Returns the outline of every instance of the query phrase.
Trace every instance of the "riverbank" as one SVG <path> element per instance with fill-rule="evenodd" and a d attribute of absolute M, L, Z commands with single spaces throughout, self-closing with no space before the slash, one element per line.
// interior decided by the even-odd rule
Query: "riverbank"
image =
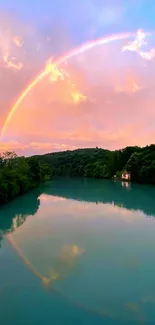
<path fill-rule="evenodd" d="M 124 172 L 130 173 L 132 182 L 152 184 L 155 185 L 155 145 L 151 145 L 141 148 L 136 146 L 132 147 L 127 147 L 123 149 L 113 151 L 101 149 L 97 147 L 93 148 L 79 149 L 71 151 L 58 152 L 35 156 L 38 161 L 42 163 L 47 163 L 53 170 L 53 175 L 60 176 L 75 176 L 90 177 L 108 179 L 112 179 L 115 174 L 117 179 L 121 179 Z"/>
<path fill-rule="evenodd" d="M 3 204 L 37 186 L 42 182 L 51 179 L 52 176 L 67 176 L 88 177 L 104 179 L 116 179 L 121 180 L 123 174 L 130 175 L 130 180 L 133 182 L 149 184 L 155 185 L 155 145 L 151 145 L 143 148 L 137 147 L 127 147 L 123 149 L 113 151 L 101 149 L 97 147 L 95 148 L 78 149 L 76 150 L 52 153 L 25 158 L 26 157 L 19 157 L 13 152 L 8 152 L 2 156 L 0 156 L 0 204 Z"/>

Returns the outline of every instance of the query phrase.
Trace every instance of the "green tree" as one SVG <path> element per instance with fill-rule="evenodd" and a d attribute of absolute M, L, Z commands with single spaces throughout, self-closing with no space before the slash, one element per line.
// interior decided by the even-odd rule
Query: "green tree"
<path fill-rule="evenodd" d="M 47 163 L 42 163 L 38 161 L 35 157 L 27 158 L 23 157 L 19 157 L 13 152 L 7 152 L 0 155 L 0 203 L 5 203 L 10 200 L 21 194 L 26 192 L 32 188 L 38 185 L 40 181 L 48 180 L 52 177 L 52 173 L 51 168 Z"/>

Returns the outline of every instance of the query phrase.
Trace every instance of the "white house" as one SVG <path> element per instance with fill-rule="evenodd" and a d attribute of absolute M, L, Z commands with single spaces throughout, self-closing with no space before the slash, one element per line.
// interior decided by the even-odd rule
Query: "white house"
<path fill-rule="evenodd" d="M 128 172 L 124 171 L 122 174 L 122 180 L 130 181 L 131 179 L 131 174 Z"/>

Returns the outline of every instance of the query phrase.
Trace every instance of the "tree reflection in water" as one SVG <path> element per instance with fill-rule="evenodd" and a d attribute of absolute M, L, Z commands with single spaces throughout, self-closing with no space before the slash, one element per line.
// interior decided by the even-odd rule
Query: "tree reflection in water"
<path fill-rule="evenodd" d="M 129 187 L 124 186 L 124 183 L 101 180 L 77 178 L 70 179 L 64 178 L 64 183 L 61 179 L 61 186 L 59 186 L 59 179 L 54 180 L 27 194 L 18 198 L 2 207 L 0 212 L 1 216 L 0 221 L 0 241 L 2 241 L 4 236 L 6 236 L 18 253 L 24 262 L 41 280 L 44 285 L 48 285 L 61 277 L 64 277 L 68 274 L 69 270 L 73 268 L 77 261 L 79 256 L 84 253 L 83 249 L 79 247 L 75 244 L 63 246 L 56 261 L 55 265 L 48 267 L 47 275 L 41 275 L 23 253 L 19 245 L 15 242 L 14 237 L 16 230 L 24 224 L 28 216 L 32 216 L 36 214 L 40 206 L 40 200 L 39 198 L 41 194 L 49 195 L 53 197 L 72 199 L 80 201 L 103 203 L 103 204 L 108 203 L 127 209 L 143 211 L 146 215 L 154 217 L 155 213 L 154 197 L 155 191 L 155 187 L 132 184 L 129 185 L 130 191 L 125 190 Z"/>
<path fill-rule="evenodd" d="M 135 210 L 142 211 L 145 217 L 155 217 L 155 211 L 154 197 L 155 193 L 155 187 L 151 186 L 138 185 L 134 184 L 130 184 L 130 190 L 128 191 L 126 186 L 120 182 L 116 182 L 90 179 L 73 179 L 69 180 L 64 178 L 64 180 L 53 180 L 51 183 L 45 184 L 41 187 L 17 199 L 2 207 L 0 211 L 0 239 L 2 244 L 4 236 L 8 239 L 24 263 L 38 278 L 46 288 L 54 290 L 57 286 L 53 286 L 54 281 L 58 281 L 69 276 L 73 272 L 79 261 L 85 253 L 82 243 L 76 243 L 76 239 L 65 244 L 61 243 L 60 247 L 56 252 L 56 255 L 54 249 L 50 254 L 46 256 L 46 250 L 43 248 L 40 252 L 37 246 L 38 242 L 48 236 L 52 238 L 53 233 L 49 231 L 46 237 L 46 230 L 43 222 L 40 228 L 38 227 L 34 233 L 32 228 L 32 236 L 33 242 L 37 242 L 33 253 L 37 253 L 36 259 L 38 259 L 37 263 L 33 260 L 34 254 L 30 257 L 23 251 L 24 243 L 20 244 L 20 240 L 17 242 L 17 233 L 21 233 L 20 239 L 24 239 L 22 237 L 22 231 L 27 223 L 26 221 L 29 216 L 33 216 L 38 212 L 37 217 L 39 214 L 40 201 L 43 196 L 48 196 L 52 198 L 54 204 L 60 197 L 60 201 L 71 199 L 75 201 L 91 202 L 103 204 L 104 205 L 108 203 L 109 205 L 118 206 L 120 210 L 125 209 L 131 212 Z M 129 301 L 124 304 L 125 313 L 135 313 L 140 320 L 141 315 L 141 304 L 137 306 L 134 302 Z M 125 267 L 133 271 L 138 269 L 140 263 L 136 260 L 131 260 Z M 100 310 L 97 312 L 109 316 L 106 311 Z M 30 228 L 26 228 L 26 233 L 27 235 Z M 48 245 L 52 247 L 52 242 L 48 242 Z M 48 200 L 44 203 L 50 205 Z M 37 265 L 40 258 L 40 266 Z M 46 266 L 41 265 L 45 261 Z"/>

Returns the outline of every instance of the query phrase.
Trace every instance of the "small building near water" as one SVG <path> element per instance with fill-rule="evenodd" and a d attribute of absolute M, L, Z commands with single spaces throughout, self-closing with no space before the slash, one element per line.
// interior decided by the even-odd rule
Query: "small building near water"
<path fill-rule="evenodd" d="M 122 180 L 130 181 L 131 179 L 131 173 L 124 171 L 122 174 Z"/>

